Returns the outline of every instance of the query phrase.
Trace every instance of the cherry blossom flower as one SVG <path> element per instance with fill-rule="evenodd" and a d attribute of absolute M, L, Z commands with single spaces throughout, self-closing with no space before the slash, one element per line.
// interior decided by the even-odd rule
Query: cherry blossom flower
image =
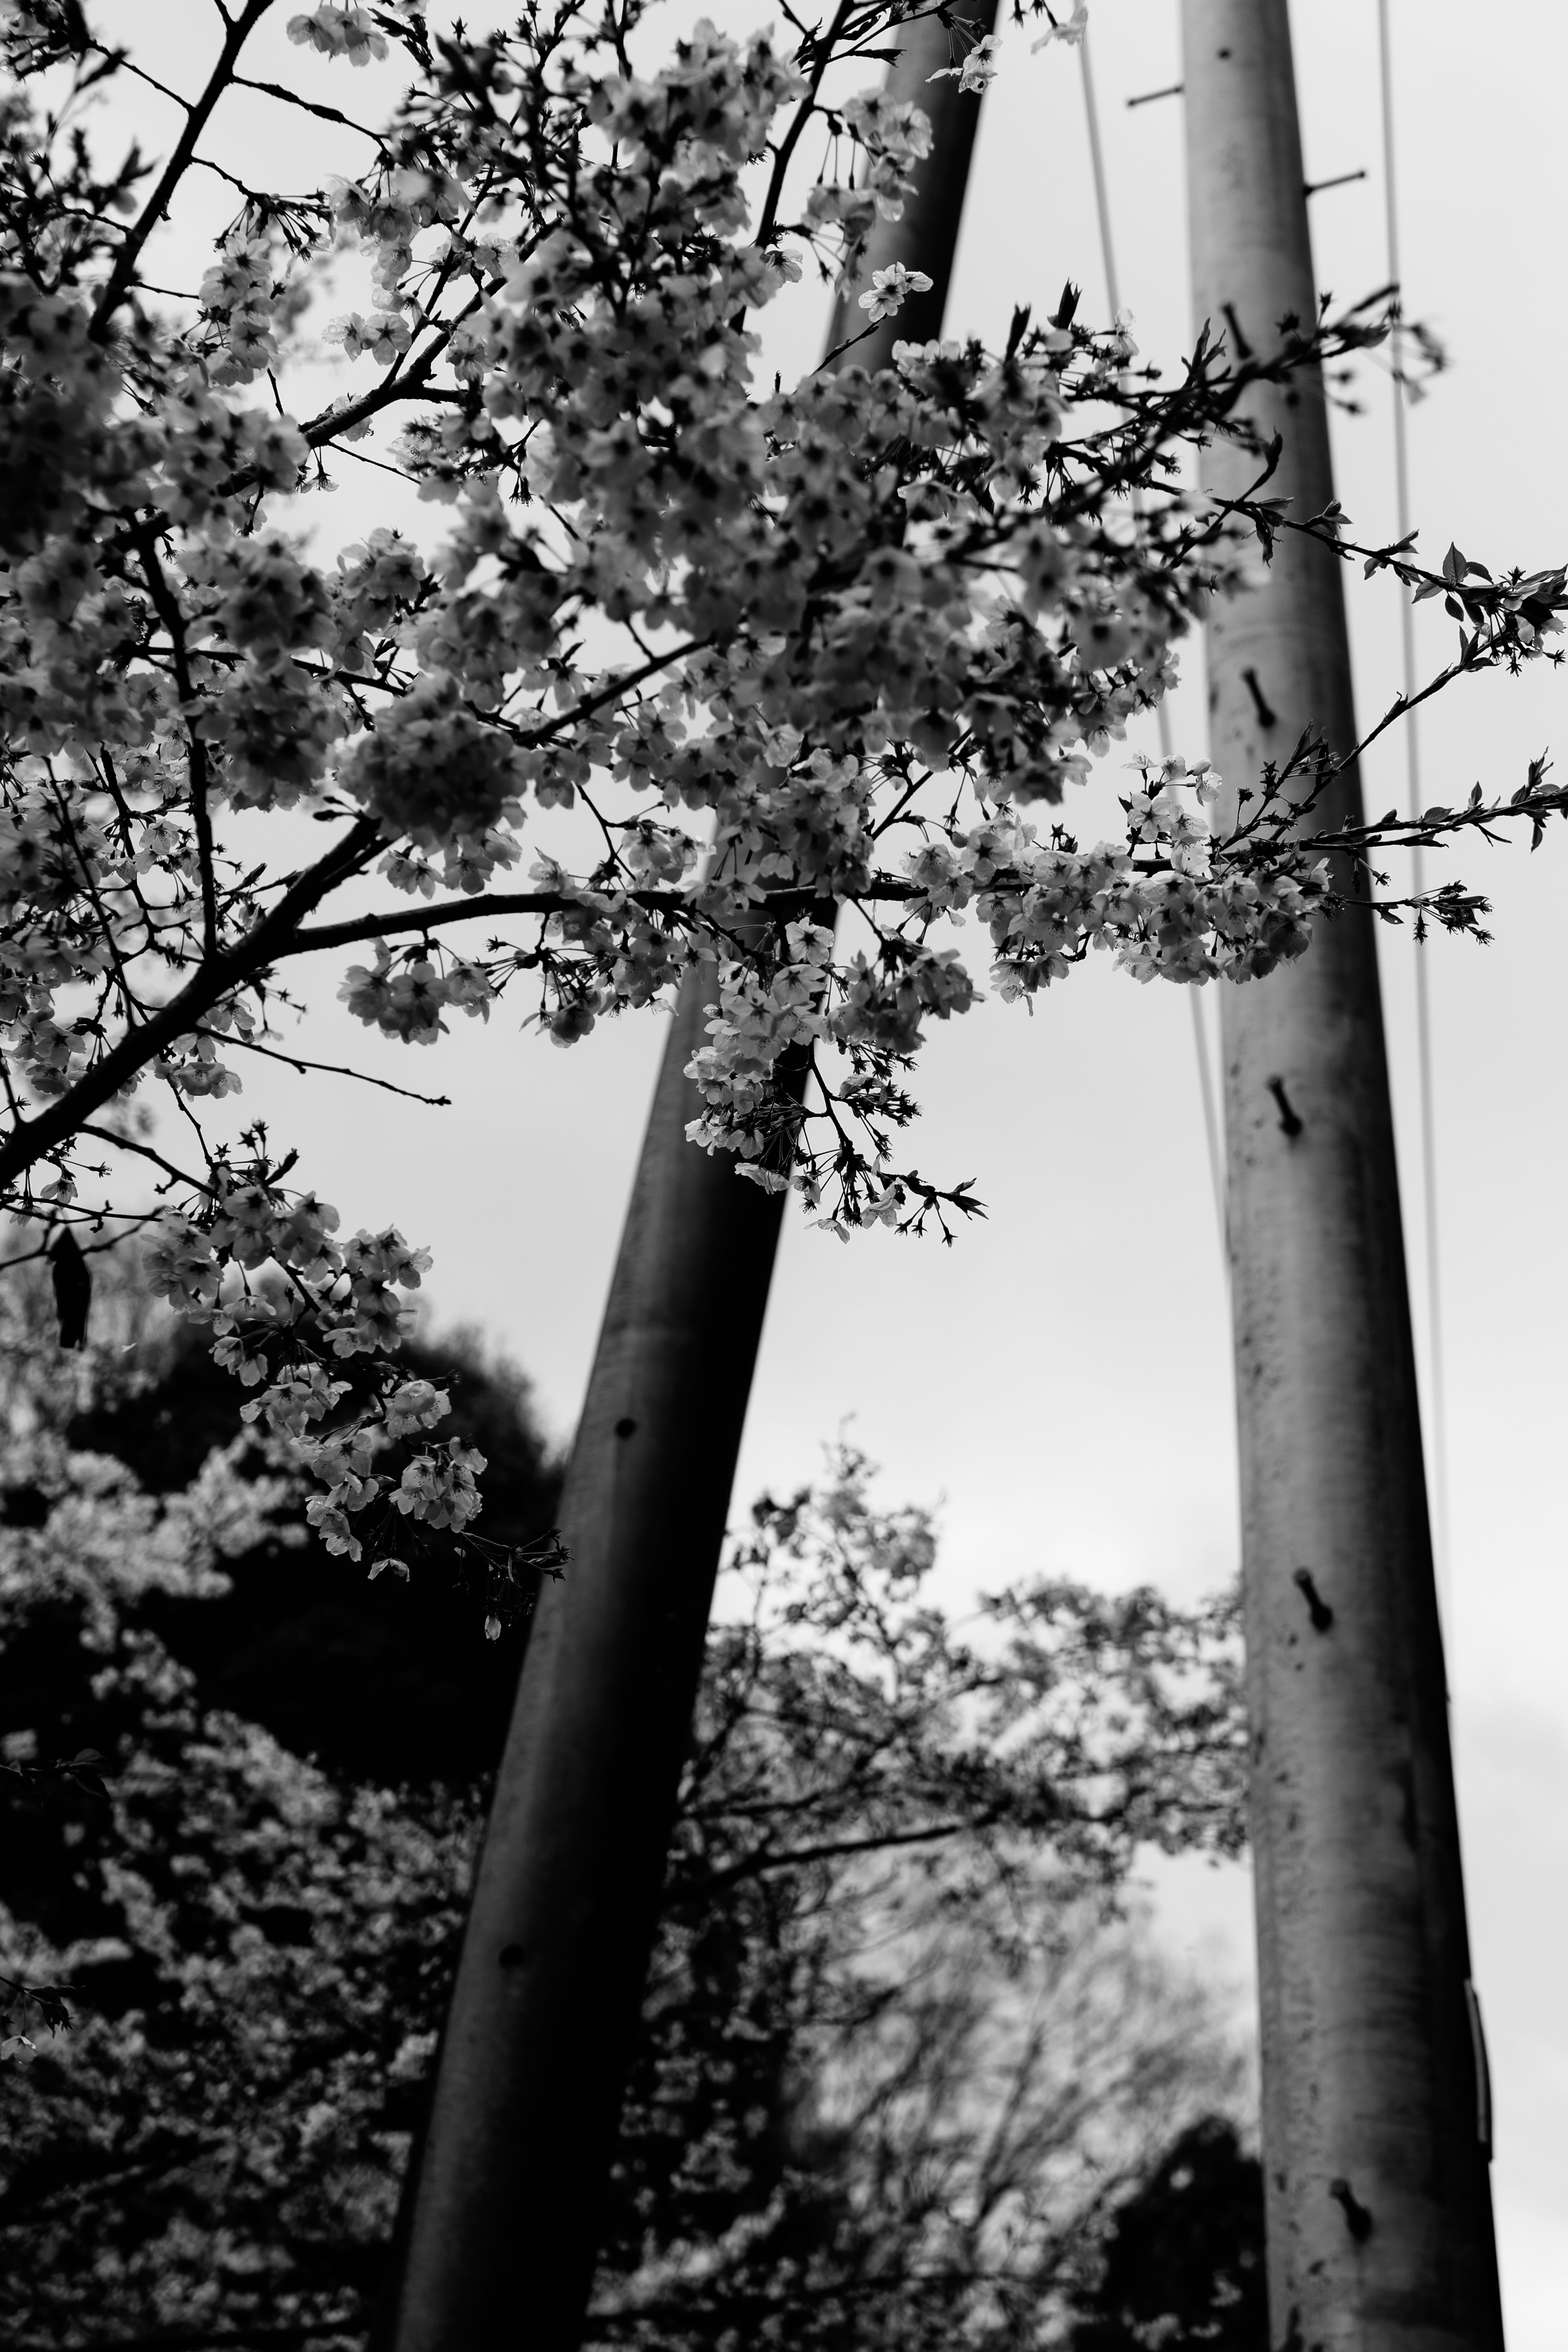
<path fill-rule="evenodd" d="M 992 34 L 982 37 L 968 52 L 960 65 L 939 69 L 928 78 L 931 82 L 950 79 L 958 80 L 962 91 L 982 95 L 998 71 L 995 53 L 998 44 L 998 36 Z M 1071 38 L 1072 35 L 1064 29 L 1061 37 Z"/>
<path fill-rule="evenodd" d="M 1061 21 L 1057 20 L 1047 5 L 1045 12 L 1051 18 L 1049 29 L 1031 46 L 1031 54 L 1037 53 L 1058 41 L 1076 47 L 1083 42 L 1087 31 L 1088 15 L 1087 0 L 1077 0 L 1070 16 Z"/>
<path fill-rule="evenodd" d="M 873 323 L 896 315 L 910 293 L 929 291 L 933 282 L 928 274 L 896 263 L 889 268 L 873 272 L 870 289 L 859 297 L 859 306 L 868 310 Z"/>

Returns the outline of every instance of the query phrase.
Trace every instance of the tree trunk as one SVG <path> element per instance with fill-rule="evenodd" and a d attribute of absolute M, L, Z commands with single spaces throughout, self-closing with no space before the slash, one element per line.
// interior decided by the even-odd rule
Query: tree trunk
<path fill-rule="evenodd" d="M 1502 2336 L 1487 2160 L 1484 2078 L 1472 1989 L 1373 919 L 1358 908 L 1322 924 L 1302 962 L 1222 995 L 1259 1969 L 1270 2307 L 1274 2342 L 1310 2352 L 1498 2352 Z M 1264 352 L 1289 313 L 1309 323 L 1316 311 L 1286 0 L 1183 0 L 1195 316 Z M 1266 584 L 1215 608 L 1208 633 L 1213 754 L 1233 794 L 1314 724 L 1342 756 L 1356 740 L 1341 563 L 1330 551 L 1285 535 Z M 1333 497 L 1322 382 L 1300 375 L 1250 402 L 1258 425 L 1285 437 L 1276 494 L 1304 520 Z M 1234 494 L 1257 474 L 1256 461 L 1219 446 L 1206 461 L 1208 487 Z M 1321 814 L 1330 824 L 1360 816 L 1360 781 L 1348 768 Z"/>
<path fill-rule="evenodd" d="M 705 1037 L 712 973 L 700 969 L 684 984 L 661 1071 L 562 1505 L 569 1567 L 541 1601 L 493 1801 L 410 2205 L 395 2313 L 381 2341 L 403 2352 L 566 2352 L 579 2341 L 591 2286 L 621 2103 L 629 2072 L 734 1472 L 776 1247 L 783 1201 L 737 1179 L 730 1156 L 710 1158 L 684 1139 L 701 1104 L 683 1070 Z M 979 102 L 947 80 L 927 89 L 927 76 L 948 62 L 948 35 L 933 19 L 913 28 L 891 76 L 895 95 L 919 100 L 933 117 L 934 143 L 902 222 L 879 224 L 862 276 L 900 259 L 936 282 L 853 354 L 880 365 L 894 337 L 938 332 Z M 865 320 L 852 301 L 848 333 Z"/>

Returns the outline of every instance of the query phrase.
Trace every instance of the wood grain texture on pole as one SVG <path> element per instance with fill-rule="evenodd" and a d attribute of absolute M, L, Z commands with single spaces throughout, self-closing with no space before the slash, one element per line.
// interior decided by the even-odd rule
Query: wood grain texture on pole
<path fill-rule="evenodd" d="M 700 1102 L 684 1069 L 702 1043 L 715 984 L 709 968 L 685 982 L 664 1056 L 561 1508 L 569 1566 L 541 1600 L 493 1801 L 404 2235 L 400 2281 L 378 2340 L 403 2352 L 566 2352 L 581 2339 L 621 2104 L 630 2067 L 736 1463 L 770 1285 L 783 1204 L 685 1140 Z M 915 98 L 933 113 L 936 137 L 903 221 L 879 224 L 865 271 L 900 260 L 933 277 L 934 333 L 954 246 L 978 100 L 927 76 L 949 61 L 946 30 L 930 22 L 913 28 L 890 78 L 897 95 Z M 880 334 L 853 354 L 881 363 Z"/>
<path fill-rule="evenodd" d="M 1502 2337 L 1488 2166 L 1479 2093 L 1463 1888 L 1373 917 L 1360 909 L 1322 924 L 1301 962 L 1222 995 L 1262 2036 L 1263 2127 L 1273 2341 L 1306 2352 L 1498 2352 Z M 1278 347 L 1283 319 L 1310 322 L 1316 307 L 1286 0 L 1183 0 L 1194 314 L 1261 352 Z M 1233 791 L 1289 753 L 1310 724 L 1342 755 L 1355 740 L 1342 566 L 1331 551 L 1285 534 L 1266 583 L 1215 607 L 1208 632 L 1212 756 Z M 1332 499 L 1327 414 L 1321 379 L 1257 394 L 1248 412 L 1285 444 L 1270 489 L 1305 519 Z M 1234 493 L 1257 475 L 1256 460 L 1220 446 L 1206 459 L 1208 487 Z M 1361 814 L 1354 768 L 1341 777 L 1328 822 Z"/>

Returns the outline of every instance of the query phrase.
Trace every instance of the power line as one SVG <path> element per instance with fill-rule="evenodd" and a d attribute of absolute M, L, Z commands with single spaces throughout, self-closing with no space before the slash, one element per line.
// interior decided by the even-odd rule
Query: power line
<path fill-rule="evenodd" d="M 1418 1088 L 1428 1333 L 1429 1465 L 1434 1540 L 1440 1577 L 1446 1581 L 1448 1538 L 1446 1395 L 1437 1200 L 1432 1015 L 1428 964 L 1418 949 L 1415 964 Z M 1103 271 L 1112 314 L 1121 310 L 1107 172 L 1088 31 L 1079 45 Z M 1389 0 L 1378 0 L 1383 150 L 1388 278 L 1399 294 L 1401 268 L 1394 139 Z M 1222 1239 L 1227 1254 L 1225 1171 L 1215 1092 L 1201 1001 L 1194 991 L 1190 1001 L 1212 1181 Z M 1397 535 L 1402 541 L 1410 530 L 1407 395 L 1402 363 L 1404 342 L 1397 326 L 1394 338 L 1394 410 Z M 1413 600 L 1405 594 L 1401 604 L 1403 690 L 1408 700 L 1417 689 Z M 1415 815 L 1422 806 L 1419 727 L 1414 711 L 1405 719 L 1408 804 Z M 1155 709 L 1163 758 L 1172 751 L 1168 712 L 1163 701 Z M 1413 852 L 1413 887 L 1417 895 L 1425 887 L 1425 856 L 1418 848 Z M 1181 93 L 1183 85 L 1175 84 L 1130 102 L 1134 104 Z M 1365 176 L 1357 172 L 1318 184 L 1310 193 Z"/>
<path fill-rule="evenodd" d="M 1099 113 L 1091 62 L 1088 29 L 1080 33 L 1079 48 L 1089 139 L 1099 221 L 1102 261 L 1110 309 L 1114 317 L 1121 312 L 1121 303 Z"/>
<path fill-rule="evenodd" d="M 1201 993 L 1194 983 L 1187 991 L 1198 1073 L 1208 1160 L 1224 1264 L 1228 1267 L 1229 1258 L 1225 1163 L 1221 1130 Z M 1098 216 L 1102 268 L 1113 319 L 1121 310 L 1108 185 L 1088 30 L 1080 35 L 1079 49 L 1088 131 Z M 1173 748 L 1168 711 L 1163 698 L 1154 706 L 1162 760 L 1170 760 Z M 1151 93 L 1151 98 L 1176 94 L 1179 84 L 1168 91 Z"/>
<path fill-rule="evenodd" d="M 1428 1468 L 1439 1589 L 1447 1598 L 1448 1529 L 1446 1391 L 1442 1333 L 1431 1013 L 1428 964 L 1422 942 L 1417 944 L 1415 963 L 1419 1105 L 1427 1302 L 1430 1424 Z M 1387 275 L 1399 312 L 1403 306 L 1400 244 L 1394 153 L 1389 0 L 1378 0 L 1382 130 Z M 1403 363 L 1403 330 L 1397 323 L 1394 334 L 1393 403 L 1397 538 L 1403 541 L 1411 532 L 1406 389 Z M 1413 595 L 1401 591 L 1402 688 L 1407 702 L 1417 689 Z M 1418 718 L 1413 710 L 1405 719 L 1408 801 L 1412 815 L 1420 815 L 1422 801 Z M 1419 896 L 1425 884 L 1425 856 L 1419 846 L 1413 851 L 1413 888 Z"/>

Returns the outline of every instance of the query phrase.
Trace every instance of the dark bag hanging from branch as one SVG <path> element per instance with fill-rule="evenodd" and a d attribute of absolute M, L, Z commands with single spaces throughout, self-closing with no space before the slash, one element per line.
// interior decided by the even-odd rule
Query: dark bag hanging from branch
<path fill-rule="evenodd" d="M 70 1230 L 62 1231 L 50 1250 L 53 1288 L 58 1323 L 59 1345 L 64 1349 L 85 1349 L 92 1290 L 92 1276 L 86 1257 Z"/>

